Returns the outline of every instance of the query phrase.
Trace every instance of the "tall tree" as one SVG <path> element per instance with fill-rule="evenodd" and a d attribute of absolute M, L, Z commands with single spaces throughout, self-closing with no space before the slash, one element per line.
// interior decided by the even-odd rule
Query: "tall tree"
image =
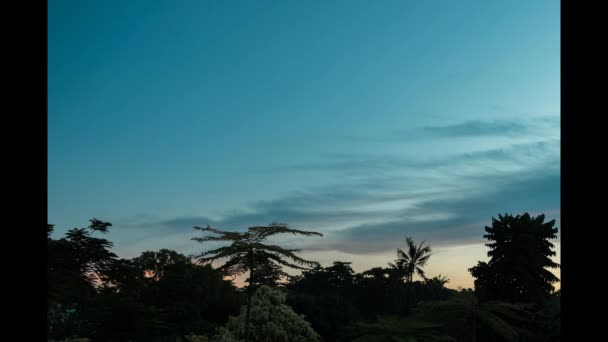
<path fill-rule="evenodd" d="M 417 247 L 412 238 L 406 236 L 406 250 L 405 252 L 399 248 L 397 250 L 398 259 L 394 263 L 389 263 L 389 265 L 393 271 L 398 273 L 406 282 L 412 282 L 414 273 L 416 273 L 424 279 L 425 279 L 425 274 L 422 268 L 425 266 L 431 255 L 431 247 L 427 245 L 424 246 L 425 241 L 422 241 Z"/>
<path fill-rule="evenodd" d="M 81 319 L 89 308 L 88 302 L 95 296 L 100 285 L 104 283 L 113 272 L 118 258 L 111 250 L 112 242 L 92 235 L 96 233 L 107 233 L 111 224 L 97 219 L 91 219 L 88 228 L 75 228 L 68 230 L 63 238 L 56 240 L 51 237 L 54 226 L 50 224 L 47 225 L 47 251 L 48 259 L 47 263 L 48 297 L 48 322 L 49 336 L 60 338 L 76 335 L 86 330 L 85 324 L 80 324 L 85 320 Z"/>
<path fill-rule="evenodd" d="M 500 215 L 498 219 L 492 218 L 492 227 L 485 227 L 487 234 L 483 236 L 490 241 L 486 246 L 490 248 L 488 255 L 491 259 L 488 263 L 480 262 L 469 270 L 475 279 L 475 289 L 481 300 L 496 299 L 513 302 L 541 302 L 549 297 L 554 288 L 552 284 L 560 280 L 547 268 L 557 268 L 560 266 L 550 258 L 557 254 L 552 250 L 554 246 L 549 240 L 557 238 L 558 228 L 554 227 L 555 219 L 544 223 L 545 215 L 533 217 L 526 213 L 522 215 L 513 216 L 508 214 Z"/>
<path fill-rule="evenodd" d="M 290 228 L 287 224 L 279 223 L 272 223 L 267 226 L 250 226 L 246 232 L 235 232 L 221 231 L 211 227 L 193 227 L 201 232 L 215 234 L 201 237 L 196 237 L 192 239 L 200 243 L 222 241 L 232 242 L 230 245 L 209 250 L 198 255 L 197 260 L 202 263 L 210 263 L 219 259 L 228 259 L 219 269 L 227 275 L 237 276 L 249 272 L 247 295 L 247 303 L 245 337 L 247 342 L 249 338 L 249 328 L 251 305 L 251 298 L 256 284 L 256 271 L 262 269 L 268 269 L 269 265 L 275 265 L 281 267 L 276 272 L 283 276 L 288 276 L 281 268 L 283 266 L 303 270 L 320 265 L 319 263 L 301 258 L 294 253 L 302 251 L 298 249 L 289 249 L 274 245 L 263 243 L 270 237 L 280 234 L 288 234 L 310 236 L 323 236 L 317 232 L 304 231 Z"/>

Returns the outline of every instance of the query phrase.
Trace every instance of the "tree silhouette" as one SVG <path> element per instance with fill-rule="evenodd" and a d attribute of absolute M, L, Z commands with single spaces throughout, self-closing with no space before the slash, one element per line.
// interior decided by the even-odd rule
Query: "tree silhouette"
<path fill-rule="evenodd" d="M 427 245 L 423 247 L 425 241 L 422 241 L 417 247 L 412 238 L 406 236 L 406 253 L 398 247 L 397 252 L 398 258 L 393 265 L 393 263 L 389 263 L 390 268 L 401 278 L 410 283 L 412 282 L 414 273 L 416 273 L 424 279 L 425 279 L 425 274 L 422 267 L 424 267 L 431 255 L 431 247 Z"/>
<path fill-rule="evenodd" d="M 206 251 L 196 256 L 197 260 L 202 263 L 210 263 L 219 259 L 228 259 L 219 269 L 227 275 L 237 276 L 249 272 L 247 295 L 247 303 L 245 336 L 247 342 L 249 339 L 249 328 L 251 305 L 251 299 L 256 283 L 256 272 L 261 269 L 268 269 L 272 264 L 280 267 L 274 271 L 282 276 L 289 276 L 282 270 L 282 266 L 303 270 L 320 265 L 319 263 L 301 258 L 294 254 L 302 250 L 296 249 L 288 249 L 273 245 L 263 243 L 267 238 L 280 234 L 288 234 L 310 236 L 322 236 L 321 233 L 292 229 L 287 224 L 279 223 L 272 223 L 267 226 L 250 226 L 246 232 L 235 232 L 221 231 L 211 227 L 193 227 L 204 233 L 211 233 L 216 235 L 197 237 L 191 239 L 201 243 L 213 241 L 230 241 L 230 245 Z"/>
<path fill-rule="evenodd" d="M 492 218 L 492 227 L 485 227 L 487 234 L 483 237 L 492 242 L 485 245 L 491 248 L 487 255 L 492 258 L 488 263 L 480 262 L 469 270 L 475 279 L 475 289 L 481 300 L 496 299 L 513 302 L 535 302 L 539 303 L 548 298 L 554 288 L 552 284 L 560 280 L 546 268 L 557 268 L 560 266 L 549 258 L 557 254 L 551 249 L 555 246 L 548 240 L 555 239 L 558 229 L 554 226 L 555 220 L 544 222 L 545 216 L 541 215 L 533 217 L 526 213 L 522 215 L 512 216 L 505 213 L 505 216 L 499 215 L 499 220 Z"/>
<path fill-rule="evenodd" d="M 377 267 L 355 274 L 350 262 L 337 261 L 328 267 L 297 257 L 298 250 L 274 245 L 265 239 L 283 233 L 313 236 L 322 234 L 292 229 L 282 223 L 250 228 L 245 232 L 223 232 L 210 227 L 196 228 L 207 234 L 193 240 L 211 243 L 195 258 L 165 249 L 144 252 L 136 258 L 120 259 L 111 251 L 112 243 L 97 234 L 108 232 L 109 223 L 93 219 L 88 228 L 74 228 L 55 240 L 53 225 L 47 225 L 48 336 L 55 340 L 73 340 L 80 336 L 101 342 L 120 341 L 165 341 L 214 335 L 220 326 L 225 341 L 262 340 L 272 335 L 271 339 L 316 340 L 316 335 L 308 328 L 312 327 L 322 341 L 457 341 L 554 341 L 560 338 L 560 292 L 551 292 L 553 275 L 544 268 L 560 266 L 550 261 L 553 245 L 548 241 L 556 236 L 554 221 L 544 223 L 544 216 L 499 216 L 487 230 L 491 260 L 470 269 L 475 278 L 475 290 L 457 291 L 445 287 L 449 279 L 440 275 L 432 277 L 422 271 L 430 256 L 430 247 L 406 237 L 407 248 L 398 251 L 398 259 L 387 267 Z M 248 274 L 246 289 L 240 291 L 224 276 Z M 300 276 L 288 277 L 286 284 L 284 266 L 304 270 Z M 265 284 L 264 300 L 257 305 L 253 293 Z M 280 291 L 287 294 L 286 298 L 269 288 L 285 285 Z M 414 274 L 422 275 L 423 281 L 411 280 Z M 214 269 L 210 263 L 218 260 L 221 266 Z M 304 315 L 309 325 L 296 315 Z"/>
<path fill-rule="evenodd" d="M 148 251 L 142 252 L 140 256 L 133 259 L 133 260 L 143 271 L 146 277 L 155 279 L 157 281 L 164 278 L 165 272 L 168 266 L 173 264 L 189 262 L 189 259 L 185 256 L 173 251 L 166 249 L 162 249 L 156 252 L 154 251 Z"/>
<path fill-rule="evenodd" d="M 248 283 L 256 284 L 256 286 L 265 285 L 272 287 L 276 287 L 284 284 L 283 280 L 289 281 L 292 277 L 292 276 L 282 271 L 282 267 L 274 263 L 261 263 L 254 274 L 252 279 L 247 279 Z"/>
<path fill-rule="evenodd" d="M 55 240 L 51 237 L 54 227 L 51 223 L 47 225 L 47 254 L 48 258 L 47 267 L 48 294 L 47 298 L 48 310 L 48 325 L 49 335 L 53 337 L 76 335 L 87 329 L 82 318 L 90 307 L 88 304 L 95 295 L 98 287 L 111 275 L 116 267 L 117 256 L 111 252 L 112 242 L 102 238 L 94 237 L 95 232 L 106 234 L 111 223 L 92 218 L 87 228 L 75 228 L 68 230 L 63 238 Z"/>
<path fill-rule="evenodd" d="M 113 224 L 96 219 L 92 219 L 88 228 L 73 228 L 66 233 L 66 237 L 72 247 L 72 257 L 78 268 L 78 272 L 82 278 L 94 286 L 99 284 L 99 281 L 112 267 L 117 258 L 116 254 L 109 250 L 113 247 L 113 243 L 105 239 L 93 237 L 94 232 L 107 233 L 108 228 Z"/>
<path fill-rule="evenodd" d="M 141 275 L 147 274 L 146 285 L 142 292 L 143 301 L 161 310 L 161 316 L 163 323 L 162 333 L 166 336 L 179 336 L 191 333 L 209 333 L 216 327 L 224 324 L 228 316 L 237 312 L 240 305 L 238 293 L 231 282 L 223 280 L 222 274 L 208 265 L 201 265 L 193 264 L 189 258 L 174 251 L 164 249 L 156 252 L 143 252 L 140 257 L 134 259 L 140 268 Z M 151 274 L 150 267 L 154 267 L 156 274 Z"/>

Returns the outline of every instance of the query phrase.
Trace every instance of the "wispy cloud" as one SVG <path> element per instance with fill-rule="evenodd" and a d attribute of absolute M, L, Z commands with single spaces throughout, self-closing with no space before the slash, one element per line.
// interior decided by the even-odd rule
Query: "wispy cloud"
<path fill-rule="evenodd" d="M 446 173 L 451 174 L 464 171 L 468 168 L 472 168 L 471 174 L 481 174 L 489 171 L 493 173 L 511 172 L 507 169 L 521 167 L 528 168 L 535 165 L 553 161 L 559 158 L 559 140 L 554 138 L 527 143 L 516 143 L 497 148 L 485 149 L 455 154 L 449 154 L 440 158 L 409 158 L 397 155 L 374 155 L 356 154 L 326 155 L 322 161 L 295 164 L 284 167 L 282 171 L 301 172 L 334 172 L 346 175 L 355 175 L 359 174 L 367 178 L 372 178 L 377 175 L 384 179 L 376 183 L 384 183 L 390 179 L 389 175 L 397 173 L 410 177 L 427 176 L 431 173 Z"/>
<path fill-rule="evenodd" d="M 192 227 L 209 224 L 218 228 L 240 230 L 252 225 L 266 224 L 274 221 L 285 222 L 300 228 L 318 230 L 327 235 L 323 239 L 313 241 L 289 239 L 288 244 L 296 244 L 309 250 L 324 251 L 332 250 L 350 253 L 371 253 L 393 249 L 404 234 L 414 235 L 418 239 L 426 239 L 436 245 L 467 244 L 482 240 L 483 226 L 499 213 L 509 213 L 558 211 L 555 215 L 559 217 L 559 140 L 553 138 L 531 143 L 513 144 L 498 148 L 450 155 L 434 160 L 413 161 L 395 156 L 342 155 L 335 160 L 316 164 L 307 170 L 326 169 L 341 173 L 358 173 L 363 177 L 329 186 L 291 192 L 276 199 L 254 202 L 247 208 L 213 219 L 202 214 L 156 221 L 151 225 L 158 227 L 158 243 L 163 243 L 161 231 L 170 236 L 192 231 Z M 369 172 L 375 169 L 386 172 Z M 303 171 L 305 165 L 297 165 Z"/>
<path fill-rule="evenodd" d="M 553 116 L 538 116 L 521 119 L 469 120 L 462 122 L 455 122 L 442 124 L 426 125 L 417 125 L 405 128 L 396 128 L 391 131 L 381 135 L 349 135 L 341 137 L 346 141 L 354 143 L 397 143 L 417 141 L 425 141 L 441 139 L 449 141 L 451 139 L 482 138 L 498 138 L 502 137 L 513 138 L 523 138 L 531 136 L 545 136 L 559 130 L 559 117 Z"/>
<path fill-rule="evenodd" d="M 499 121 L 492 121 L 472 120 L 461 123 L 441 126 L 424 126 L 422 131 L 434 135 L 450 137 L 469 136 L 505 135 L 524 134 L 528 132 L 529 128 L 530 127 L 519 122 Z"/>
<path fill-rule="evenodd" d="M 354 253 L 375 252 L 394 248 L 394 241 L 405 234 L 428 240 L 440 245 L 461 244 L 481 241 L 484 232 L 483 227 L 491 222 L 490 218 L 500 214 L 508 213 L 517 214 L 527 211 L 533 214 L 548 213 L 548 219 L 554 219 L 559 215 L 560 177 L 558 172 L 545 173 L 540 170 L 532 174 L 514 175 L 504 180 L 501 185 L 484 189 L 474 189 L 478 192 L 448 199 L 423 200 L 414 208 L 405 210 L 394 220 L 378 224 L 366 224 L 342 230 L 335 234 L 335 242 L 322 248 Z M 425 216 L 430 219 L 421 222 L 411 218 Z"/>

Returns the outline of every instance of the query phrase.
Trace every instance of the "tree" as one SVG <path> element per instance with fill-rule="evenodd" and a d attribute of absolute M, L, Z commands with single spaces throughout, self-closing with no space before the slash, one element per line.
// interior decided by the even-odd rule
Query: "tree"
<path fill-rule="evenodd" d="M 262 285 L 266 285 L 270 287 L 276 287 L 283 284 L 281 281 L 284 278 L 289 281 L 292 277 L 288 275 L 283 272 L 281 266 L 274 263 L 262 263 L 256 270 L 254 276 L 250 280 L 251 284 Z"/>
<path fill-rule="evenodd" d="M 147 251 L 132 260 L 142 278 L 146 275 L 137 301 L 153 307 L 160 313 L 158 317 L 162 324 L 157 335 L 172 338 L 190 333 L 199 334 L 208 334 L 218 327 L 224 325 L 230 315 L 237 315 L 240 304 L 240 297 L 238 291 L 230 281 L 224 280 L 222 274 L 207 264 L 203 265 L 194 264 L 190 258 L 171 250 L 163 249 L 157 251 Z"/>
<path fill-rule="evenodd" d="M 548 240 L 557 238 L 558 228 L 554 227 L 555 219 L 544 223 L 545 215 L 533 217 L 526 213 L 522 215 L 514 216 L 507 214 L 496 219 L 492 218 L 492 227 L 485 227 L 487 234 L 483 236 L 490 241 L 486 246 L 490 248 L 488 255 L 491 259 L 488 263 L 480 262 L 469 270 L 475 279 L 475 291 L 483 301 L 494 299 L 512 302 L 534 302 L 539 303 L 548 298 L 554 289 L 552 284 L 560 280 L 546 268 L 557 268 L 560 266 L 549 258 L 557 254 L 551 249 L 555 246 Z"/>
<path fill-rule="evenodd" d="M 181 263 L 189 263 L 190 260 L 185 256 L 173 251 L 166 249 L 162 249 L 156 252 L 154 251 L 148 251 L 142 252 L 140 256 L 133 259 L 136 264 L 142 268 L 146 277 L 154 279 L 158 281 L 164 277 L 166 269 L 170 265 Z"/>
<path fill-rule="evenodd" d="M 355 291 L 354 280 L 354 273 L 349 262 L 334 261 L 331 267 L 320 268 L 322 267 L 303 272 L 301 276 L 295 278 L 286 286 L 288 290 L 287 303 L 296 313 L 304 314 L 314 330 L 321 335 L 324 341 L 335 341 L 341 329 L 354 320 L 359 319 L 360 313 L 355 306 L 358 295 Z"/>
<path fill-rule="evenodd" d="M 342 293 L 347 294 L 351 294 L 353 285 L 354 277 L 354 272 L 350 265 L 351 265 L 351 262 L 346 262 L 334 261 L 332 266 L 324 268 L 327 273 L 328 277 L 328 284 L 329 289 Z"/>
<path fill-rule="evenodd" d="M 118 257 L 110 251 L 112 243 L 106 239 L 94 237 L 95 233 L 107 233 L 111 223 L 92 218 L 87 228 L 74 228 L 69 230 L 63 238 L 56 240 L 51 237 L 54 227 L 51 223 L 47 225 L 47 250 L 48 260 L 47 264 L 48 298 L 48 334 L 53 338 L 63 338 L 77 335 L 87 330 L 86 321 L 82 318 L 91 307 L 88 303 L 96 294 L 98 287 L 113 274 Z"/>
<path fill-rule="evenodd" d="M 448 278 L 439 274 L 439 275 L 431 278 L 427 278 L 424 282 L 422 288 L 425 293 L 419 294 L 425 298 L 435 300 L 442 299 L 446 299 L 452 294 L 454 290 L 450 290 L 444 286 L 451 281 Z"/>
<path fill-rule="evenodd" d="M 294 254 L 302 250 L 296 249 L 288 249 L 273 245 L 263 243 L 267 238 L 280 234 L 288 234 L 310 236 L 322 236 L 321 233 L 292 229 L 287 224 L 279 223 L 272 223 L 267 226 L 250 226 L 246 232 L 236 232 L 220 231 L 209 226 L 193 228 L 204 233 L 211 233 L 215 235 L 192 238 L 199 243 L 214 241 L 230 241 L 230 245 L 209 250 L 198 255 L 197 260 L 202 263 L 210 263 L 219 259 L 228 259 L 219 269 L 227 275 L 237 276 L 249 272 L 247 295 L 247 310 L 245 324 L 245 338 L 248 342 L 251 304 L 251 299 L 256 283 L 256 272 L 261 269 L 268 269 L 271 265 L 284 266 L 300 270 L 304 270 L 310 267 L 319 266 L 317 262 L 303 259 Z M 289 276 L 280 268 L 274 271 L 282 276 Z"/>
<path fill-rule="evenodd" d="M 75 270 L 82 279 L 94 286 L 99 285 L 105 274 L 111 270 L 117 258 L 116 254 L 109 250 L 113 247 L 113 243 L 105 239 L 93 237 L 94 233 L 99 232 L 104 234 L 108 233 L 108 228 L 113 224 L 96 219 L 92 219 L 88 228 L 74 228 L 68 231 L 65 238 L 71 247 L 71 257 L 77 269 Z"/>
<path fill-rule="evenodd" d="M 399 275 L 402 276 L 405 281 L 410 283 L 412 282 L 414 273 L 416 273 L 425 279 L 425 274 L 422 269 L 425 265 L 431 255 L 431 247 L 427 245 L 423 247 L 425 241 L 422 241 L 417 247 L 412 238 L 406 236 L 406 252 L 398 248 L 397 251 L 398 258 L 393 265 L 393 263 L 389 263 L 389 265 L 394 271 L 399 272 Z"/>
<path fill-rule="evenodd" d="M 247 313 L 242 312 L 238 317 L 231 317 L 225 327 L 219 329 L 218 333 L 214 340 L 220 342 L 236 342 L 248 337 L 249 332 L 247 327 L 251 324 L 251 341 L 256 342 L 315 342 L 320 341 L 319 335 L 313 330 L 308 322 L 304 320 L 304 317 L 295 313 L 289 306 L 285 304 L 286 295 L 278 289 L 273 289 L 265 285 L 261 285 L 257 290 L 252 299 L 252 309 L 247 309 Z M 248 323 L 249 310 L 253 313 L 251 322 Z"/>

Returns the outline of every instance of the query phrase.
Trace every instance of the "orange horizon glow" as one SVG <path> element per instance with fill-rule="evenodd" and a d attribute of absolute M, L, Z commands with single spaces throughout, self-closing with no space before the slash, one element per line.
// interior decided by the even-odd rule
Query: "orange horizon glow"
<path fill-rule="evenodd" d="M 475 266 L 478 261 L 488 261 L 487 253 L 488 249 L 483 243 L 475 244 L 451 246 L 441 246 L 433 248 L 432 256 L 424 269 L 427 277 L 431 278 L 438 275 L 447 276 L 450 281 L 446 284 L 447 288 L 458 290 L 462 288 L 474 288 L 474 280 L 468 271 L 469 268 Z M 375 267 L 386 267 L 388 262 L 392 262 L 396 257 L 394 250 L 372 254 L 352 254 L 336 251 L 307 252 L 303 251 L 301 257 L 320 262 L 323 267 L 331 266 L 334 261 L 352 262 L 351 266 L 357 274 Z M 232 281 L 234 285 L 240 288 L 244 287 L 248 272 L 240 276 L 234 277 L 227 276 L 223 279 Z M 560 247 L 558 243 L 554 250 L 558 254 L 551 259 L 560 264 Z M 548 269 L 560 279 L 561 273 L 559 269 Z M 561 281 L 553 284 L 555 291 L 560 289 Z M 286 272 L 293 275 L 300 274 L 287 268 Z M 223 262 L 217 261 L 211 266 L 218 267 Z M 414 280 L 422 280 L 417 275 Z"/>

